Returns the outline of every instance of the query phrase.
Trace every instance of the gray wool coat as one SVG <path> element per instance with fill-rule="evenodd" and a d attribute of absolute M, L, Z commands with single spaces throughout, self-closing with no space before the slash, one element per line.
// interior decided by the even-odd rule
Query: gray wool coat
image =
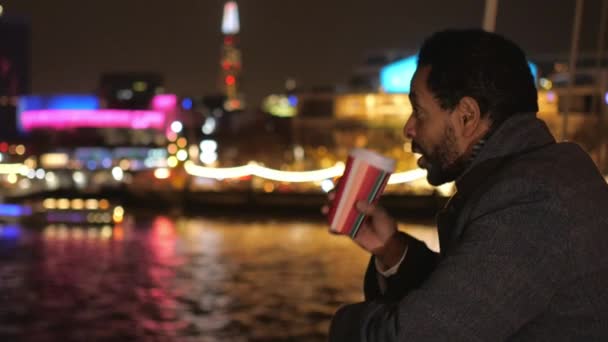
<path fill-rule="evenodd" d="M 505 121 L 489 138 L 476 158 L 456 183 L 458 191 L 438 216 L 441 255 L 434 254 L 422 243 L 408 236 L 407 254 L 397 273 L 386 280 L 386 291 L 380 291 L 373 257 L 365 277 L 365 302 L 342 307 L 335 315 L 330 330 L 330 341 L 608 341 L 608 186 L 587 154 L 574 143 L 556 143 L 545 124 L 532 113 L 517 114 Z"/>

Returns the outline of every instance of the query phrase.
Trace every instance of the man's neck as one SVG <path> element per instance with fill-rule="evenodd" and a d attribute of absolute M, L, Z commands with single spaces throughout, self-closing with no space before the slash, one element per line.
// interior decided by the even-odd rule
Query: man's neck
<path fill-rule="evenodd" d="M 469 156 L 467 164 L 467 166 L 472 164 L 475 159 L 478 155 L 480 151 L 481 151 L 487 140 L 487 138 L 488 137 L 484 136 L 478 140 L 472 147 L 470 153 L 469 151 Z"/>
<path fill-rule="evenodd" d="M 482 149 L 494 130 L 492 125 L 487 121 L 481 128 L 480 132 L 477 135 L 467 152 L 468 157 L 467 160 L 467 167 L 472 164 L 472 163 L 479 154 Z"/>

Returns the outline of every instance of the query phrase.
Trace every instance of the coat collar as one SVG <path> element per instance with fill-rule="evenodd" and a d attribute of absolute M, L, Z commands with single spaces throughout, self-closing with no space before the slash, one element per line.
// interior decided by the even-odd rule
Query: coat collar
<path fill-rule="evenodd" d="M 488 135 L 482 139 L 483 143 L 481 147 L 472 160 L 469 165 L 456 181 L 456 188 L 459 189 L 469 186 L 470 183 L 476 183 L 480 178 L 479 169 L 489 169 L 478 166 L 491 164 L 491 160 L 501 159 L 523 153 L 555 142 L 555 138 L 552 135 L 544 122 L 536 117 L 536 113 L 518 113 L 505 120 L 502 124 L 495 129 L 490 131 Z"/>

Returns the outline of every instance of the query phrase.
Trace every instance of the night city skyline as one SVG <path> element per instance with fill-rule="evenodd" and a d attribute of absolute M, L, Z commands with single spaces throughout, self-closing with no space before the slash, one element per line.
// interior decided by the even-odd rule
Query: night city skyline
<path fill-rule="evenodd" d="M 608 271 L 608 4 L 608 0 L 174 0 L 0 0 L 0 333 L 0 341 L 278 341 L 313 342 L 431 340 L 608 341 Z"/>
<path fill-rule="evenodd" d="M 32 93 L 55 93 L 62 92 L 85 93 L 94 91 L 103 72 L 153 71 L 165 76 L 167 91 L 183 95 L 198 96 L 217 92 L 221 41 L 221 14 L 224 1 L 216 0 L 201 2 L 186 0 L 170 4 L 158 1 L 108 1 L 83 4 L 77 1 L 63 0 L 46 2 L 2 0 L 6 16 L 22 16 L 30 19 L 32 30 Z M 263 2 L 239 1 L 241 25 L 240 44 L 243 55 L 243 91 L 250 104 L 256 105 L 266 94 L 282 92 L 286 78 L 294 78 L 301 89 L 345 83 L 369 52 L 388 50 L 415 51 L 425 37 L 434 31 L 451 27 L 480 27 L 485 3 L 481 0 L 470 0 L 453 3 L 442 1 L 410 2 L 378 1 L 308 1 L 304 3 L 289 3 L 273 0 Z M 496 30 L 520 44 L 530 56 L 568 52 L 573 17 L 574 1 L 533 1 L 515 0 L 499 4 Z M 591 51 L 595 48 L 600 1 L 586 1 L 580 44 L 580 51 Z"/>

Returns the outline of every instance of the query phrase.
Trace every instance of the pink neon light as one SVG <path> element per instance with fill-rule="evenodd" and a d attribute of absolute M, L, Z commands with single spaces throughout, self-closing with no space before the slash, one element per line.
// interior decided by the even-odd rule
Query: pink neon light
<path fill-rule="evenodd" d="M 158 94 L 160 95 L 155 95 L 152 100 L 152 108 L 155 110 L 170 110 L 174 109 L 177 105 L 177 96 L 172 94 Z"/>
<path fill-rule="evenodd" d="M 40 128 L 65 129 L 82 127 L 99 128 L 120 128 L 143 129 L 156 129 L 160 130 L 164 129 L 165 123 L 165 113 L 157 111 L 135 110 L 108 110 L 104 109 L 100 110 L 35 110 L 22 112 L 20 118 L 22 126 L 26 132 L 33 129 Z"/>

